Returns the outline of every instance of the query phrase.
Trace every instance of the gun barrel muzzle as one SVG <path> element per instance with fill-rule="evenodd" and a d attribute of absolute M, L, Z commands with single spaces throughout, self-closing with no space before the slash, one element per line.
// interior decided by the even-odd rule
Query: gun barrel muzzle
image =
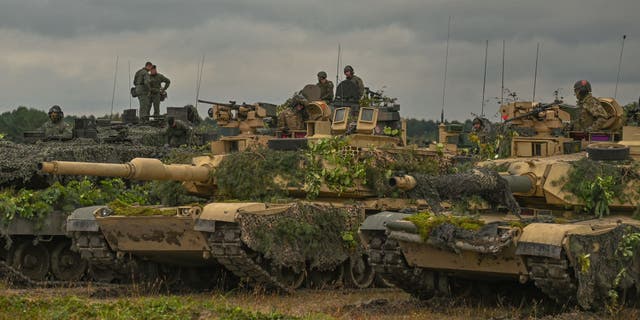
<path fill-rule="evenodd" d="M 389 186 L 397 188 L 404 191 L 408 191 L 416 187 L 417 183 L 416 179 L 412 176 L 408 175 L 403 175 L 401 176 L 395 176 L 390 178 L 388 182 Z"/>

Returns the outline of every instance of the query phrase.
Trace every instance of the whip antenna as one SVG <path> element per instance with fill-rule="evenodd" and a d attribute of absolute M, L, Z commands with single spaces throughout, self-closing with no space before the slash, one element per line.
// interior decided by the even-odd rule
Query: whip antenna
<path fill-rule="evenodd" d="M 444 110 L 445 106 L 446 86 L 447 73 L 448 61 L 449 43 L 450 39 L 450 30 L 452 18 L 450 15 L 448 20 L 447 37 L 446 45 L 445 58 L 444 75 L 443 84 L 442 106 L 441 111 L 441 123 L 444 123 Z"/>
<path fill-rule="evenodd" d="M 113 86 L 111 103 L 110 118 L 114 117 L 113 116 L 114 101 L 115 97 L 116 87 L 116 81 L 117 77 L 118 65 L 119 58 L 120 57 L 116 56 L 115 68 Z"/>
<path fill-rule="evenodd" d="M 540 43 L 537 43 L 536 57 L 535 64 L 534 76 L 533 89 L 533 96 L 532 101 L 535 101 L 535 99 L 537 80 L 538 63 L 539 55 Z"/>
<path fill-rule="evenodd" d="M 198 72 L 198 76 L 196 90 L 196 97 L 195 108 L 197 108 L 198 104 L 200 88 L 201 88 L 201 83 L 202 79 L 203 71 L 205 60 L 205 55 L 203 54 L 201 63 L 199 65 Z"/>
<path fill-rule="evenodd" d="M 128 70 L 129 84 L 131 84 L 131 68 L 130 61 L 128 61 Z M 132 97 L 130 93 L 129 95 L 129 109 L 133 108 L 132 107 Z"/>
<path fill-rule="evenodd" d="M 485 50 L 484 69 L 483 85 L 482 94 L 481 115 L 480 113 L 481 117 L 484 117 L 485 96 L 486 84 L 487 66 L 488 52 L 488 48 L 489 42 L 487 39 L 486 42 Z"/>
<path fill-rule="evenodd" d="M 502 62 L 501 81 L 501 90 L 500 101 L 501 107 L 504 103 L 504 81 L 505 61 L 505 40 L 503 40 L 502 45 Z"/>
<path fill-rule="evenodd" d="M 623 35 L 621 46 L 620 54 L 619 59 L 618 67 L 617 71 L 617 75 L 614 93 L 614 99 L 617 98 L 617 93 L 620 76 L 621 70 L 622 59 L 623 55 L 624 45 L 626 39 L 626 35 Z"/>

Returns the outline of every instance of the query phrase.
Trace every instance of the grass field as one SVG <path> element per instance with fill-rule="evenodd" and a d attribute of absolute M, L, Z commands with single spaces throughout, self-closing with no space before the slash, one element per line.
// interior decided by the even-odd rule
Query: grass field
<path fill-rule="evenodd" d="M 625 309 L 616 314 L 594 314 L 573 309 L 550 307 L 548 302 L 536 300 L 522 300 L 518 303 L 500 299 L 488 301 L 458 298 L 454 299 L 436 298 L 426 302 L 416 300 L 401 291 L 393 289 L 350 290 L 335 290 L 325 291 L 303 290 L 292 295 L 281 295 L 247 290 L 174 295 L 142 293 L 134 288 L 122 288 L 112 289 L 86 287 L 81 288 L 29 289 L 0 288 L 0 319 L 235 319 L 239 320 L 268 319 L 548 319 L 576 320 L 581 319 L 637 319 L 640 315 L 637 309 Z"/>

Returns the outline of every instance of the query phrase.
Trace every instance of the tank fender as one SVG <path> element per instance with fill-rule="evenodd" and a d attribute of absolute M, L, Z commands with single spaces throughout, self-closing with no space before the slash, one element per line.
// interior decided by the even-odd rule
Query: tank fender
<path fill-rule="evenodd" d="M 387 223 L 393 221 L 402 220 L 406 217 L 411 216 L 411 214 L 408 214 L 396 212 L 385 211 L 372 215 L 368 216 L 362 224 L 359 229 L 365 231 L 385 231 Z"/>
<path fill-rule="evenodd" d="M 195 219 L 194 226 L 194 230 L 198 231 L 211 232 L 215 232 L 215 222 L 227 222 L 232 223 L 236 222 L 237 217 L 240 212 L 249 212 L 266 211 L 268 206 L 264 203 L 210 203 L 204 207 L 200 215 Z"/>
<path fill-rule="evenodd" d="M 591 227 L 587 225 L 569 224 L 532 223 L 526 226 L 523 230 L 522 234 L 517 243 L 516 255 L 537 256 L 547 257 L 556 259 L 560 259 L 565 239 L 569 233 L 581 233 L 591 231 Z"/>
<path fill-rule="evenodd" d="M 99 210 L 108 207 L 106 206 L 92 206 L 88 207 L 79 208 L 75 210 L 68 216 L 67 220 L 66 231 L 69 232 L 78 232 L 82 231 L 87 232 L 99 232 L 99 225 L 95 217 L 95 213 Z"/>

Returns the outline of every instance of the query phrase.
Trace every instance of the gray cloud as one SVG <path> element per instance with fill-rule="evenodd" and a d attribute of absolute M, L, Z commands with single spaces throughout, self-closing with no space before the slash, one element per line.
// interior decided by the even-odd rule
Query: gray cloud
<path fill-rule="evenodd" d="M 115 57 L 119 56 L 116 108 L 128 107 L 128 61 L 134 73 L 145 60 L 153 60 L 173 83 L 166 106 L 193 103 L 197 63 L 204 52 L 206 59 L 201 96 L 209 99 L 282 102 L 294 91 L 313 81 L 318 70 L 326 70 L 335 80 L 337 43 L 343 46 L 343 62 L 354 66 L 367 85 L 373 88 L 386 87 L 387 94 L 398 96 L 406 116 L 437 118 L 441 109 L 447 18 L 453 16 L 446 101 L 447 117 L 461 119 L 480 112 L 485 39 L 490 40 L 487 88 L 487 98 L 499 96 L 499 82 L 501 42 L 507 40 L 505 83 L 524 99 L 531 99 L 536 43 L 543 45 L 536 99 L 551 99 L 553 90 L 561 87 L 569 102 L 573 82 L 584 77 L 592 81 L 596 95 L 613 96 L 621 35 L 627 33 L 623 70 L 617 97 L 624 103 L 636 100 L 640 90 L 640 63 L 637 59 L 640 43 L 634 15 L 640 8 L 637 0 L 600 1 L 594 0 L 542 1 L 423 1 L 417 0 L 381 1 L 325 1 L 319 2 L 288 0 L 266 1 L 135 1 L 9 0 L 2 3 L 0 13 L 0 40 L 3 50 L 0 60 L 0 87 L 3 91 L 0 111 L 10 110 L 18 105 L 27 105 L 44 109 L 53 104 L 61 104 L 71 113 L 105 113 L 110 109 Z M 496 109 L 493 100 L 487 107 L 492 112 Z"/>

